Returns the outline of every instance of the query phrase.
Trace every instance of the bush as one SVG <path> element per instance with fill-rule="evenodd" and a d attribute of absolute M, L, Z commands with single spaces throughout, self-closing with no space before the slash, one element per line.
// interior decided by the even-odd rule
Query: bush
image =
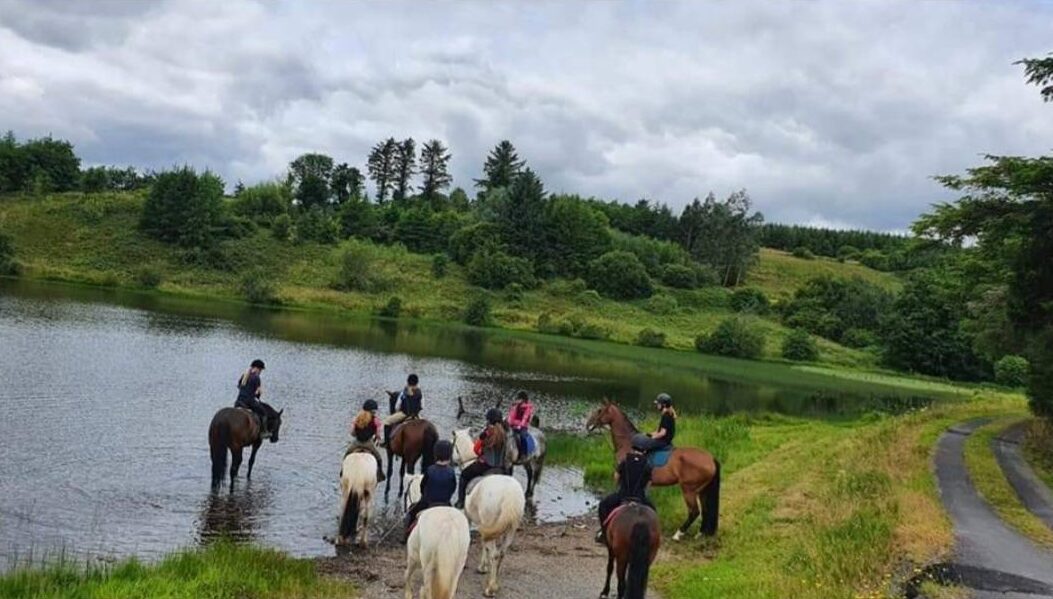
<path fill-rule="evenodd" d="M 876 333 L 862 328 L 851 328 L 844 332 L 840 342 L 846 346 L 856 348 L 861 348 L 873 346 L 879 344 L 879 339 Z"/>
<path fill-rule="evenodd" d="M 141 228 L 148 234 L 163 241 L 175 243 L 185 247 L 205 247 L 211 245 L 213 232 L 220 221 L 222 214 L 223 181 L 209 171 L 199 174 L 189 166 L 178 170 L 164 172 L 157 175 L 144 204 L 140 222 Z"/>
<path fill-rule="evenodd" d="M 336 219 L 329 215 L 327 211 L 322 208 L 316 206 L 300 212 L 296 221 L 296 242 L 313 241 L 325 244 L 336 243 L 340 237 L 340 226 Z"/>
<path fill-rule="evenodd" d="M 576 314 L 566 318 L 558 318 L 553 313 L 546 311 L 539 315 L 536 327 L 539 332 L 588 339 L 607 339 L 610 335 L 610 331 L 600 325 L 587 321 L 580 316 Z"/>
<path fill-rule="evenodd" d="M 766 295 L 761 290 L 754 288 L 741 288 L 735 290 L 732 294 L 730 300 L 730 307 L 736 312 L 744 313 L 763 314 L 767 313 L 770 307 L 770 302 Z"/>
<path fill-rule="evenodd" d="M 488 325 L 491 321 L 491 308 L 489 299 L 485 296 L 481 295 L 472 299 L 466 307 L 464 315 L 464 322 L 469 325 L 482 327 Z"/>
<path fill-rule="evenodd" d="M 5 275 L 15 275 L 19 274 L 20 268 L 18 263 L 14 257 L 14 245 L 10 237 L 2 232 L 0 232 L 0 276 Z"/>
<path fill-rule="evenodd" d="M 867 250 L 858 256 L 859 262 L 866 266 L 876 270 L 883 271 L 889 270 L 889 260 L 887 256 L 878 250 Z"/>
<path fill-rule="evenodd" d="M 575 279 L 559 279 L 551 281 L 548 286 L 548 289 L 551 294 L 563 297 L 575 297 L 589 289 L 584 280 L 577 278 Z"/>
<path fill-rule="evenodd" d="M 533 288 L 536 284 L 531 263 L 525 259 L 511 256 L 499 250 L 483 250 L 478 253 L 468 262 L 467 271 L 467 277 L 470 283 L 489 289 L 503 289 L 514 282 L 525 288 Z"/>
<path fill-rule="evenodd" d="M 1006 355 L 997 361 L 994 366 L 995 379 L 998 384 L 1010 387 L 1022 387 L 1027 385 L 1030 369 L 1029 362 L 1023 357 L 1015 355 Z"/>
<path fill-rule="evenodd" d="M 582 306 L 596 307 L 602 303 L 602 299 L 598 292 L 591 289 L 587 289 L 580 292 L 575 299 L 578 304 Z"/>
<path fill-rule="evenodd" d="M 857 260 L 860 254 L 860 250 L 854 246 L 848 245 L 844 245 L 839 248 L 837 252 L 837 257 L 840 261 L 853 260 Z"/>
<path fill-rule="evenodd" d="M 292 197 L 291 191 L 288 186 L 278 182 L 266 182 L 250 186 L 241 191 L 231 202 L 231 209 L 234 214 L 258 221 L 271 222 L 275 217 L 287 213 L 291 205 Z"/>
<path fill-rule="evenodd" d="M 387 288 L 386 281 L 378 274 L 376 254 L 376 248 L 364 242 L 351 242 L 342 254 L 340 260 L 340 269 L 337 280 L 331 285 L 337 289 L 345 291 L 375 292 L 382 291 Z"/>
<path fill-rule="evenodd" d="M 734 357 L 754 359 L 760 357 L 763 352 L 765 341 L 763 332 L 753 327 L 740 318 L 730 318 L 721 322 L 711 334 L 698 336 L 695 341 L 696 349 L 705 353 Z"/>
<path fill-rule="evenodd" d="M 649 328 L 643 328 L 638 334 L 635 341 L 636 345 L 647 347 L 664 347 L 666 342 L 666 337 L 665 333 Z"/>
<path fill-rule="evenodd" d="M 803 259 L 810 260 L 814 259 L 815 257 L 814 253 L 808 248 L 803 246 L 798 246 L 793 249 L 792 254 L 795 257 Z"/>
<path fill-rule="evenodd" d="M 675 313 L 680 308 L 676 298 L 665 294 L 659 294 L 648 299 L 645 305 L 647 310 L 655 314 L 666 315 Z"/>
<path fill-rule="evenodd" d="M 503 249 L 499 228 L 495 223 L 483 222 L 464 227 L 455 232 L 449 239 L 449 252 L 454 261 L 465 266 L 474 256 L 484 250 L 491 251 Z"/>
<path fill-rule="evenodd" d="M 685 289 L 695 289 L 698 285 L 696 270 L 686 265 L 676 263 L 663 265 L 660 270 L 660 277 L 663 284 L 671 287 Z"/>
<path fill-rule="evenodd" d="M 782 357 L 790 360 L 801 361 L 817 361 L 819 354 L 817 345 L 806 330 L 802 329 L 793 329 L 785 339 L 782 346 Z"/>
<path fill-rule="evenodd" d="M 653 292 L 653 285 L 642 263 L 634 254 L 624 251 L 611 251 L 589 263 L 587 282 L 590 286 L 604 295 L 617 299 L 633 299 L 650 297 Z"/>
<path fill-rule="evenodd" d="M 431 263 L 431 270 L 434 278 L 439 279 L 444 278 L 448 271 L 449 259 L 447 255 L 443 253 L 433 255 Z"/>
<path fill-rule="evenodd" d="M 382 317 L 393 318 L 397 318 L 400 316 L 402 309 L 402 302 L 400 298 L 396 296 L 391 296 L 386 304 L 378 309 L 377 314 Z"/>
<path fill-rule="evenodd" d="M 162 274 L 158 269 L 150 266 L 142 266 L 134 272 L 134 280 L 139 286 L 150 289 L 158 287 L 162 281 Z"/>
<path fill-rule="evenodd" d="M 271 225 L 271 232 L 276 239 L 283 241 L 289 240 L 293 233 L 293 229 L 292 220 L 289 214 L 281 214 L 275 217 Z"/>
<path fill-rule="evenodd" d="M 268 278 L 264 271 L 257 269 L 249 272 L 242 276 L 240 283 L 240 288 L 242 295 L 249 303 L 256 304 L 271 304 L 278 303 L 276 296 L 274 284 Z"/>

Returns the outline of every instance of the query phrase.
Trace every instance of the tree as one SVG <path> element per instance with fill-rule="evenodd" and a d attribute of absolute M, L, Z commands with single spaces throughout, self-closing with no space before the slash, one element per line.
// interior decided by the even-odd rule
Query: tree
<path fill-rule="evenodd" d="M 681 242 L 696 260 L 715 269 L 721 278 L 722 284 L 726 286 L 736 286 L 743 278 L 748 268 L 755 260 L 759 248 L 758 237 L 759 229 L 764 217 L 758 212 L 751 212 L 751 201 L 745 190 L 732 193 L 724 202 L 718 202 L 711 193 L 703 203 L 696 200 L 685 208 L 680 219 Z"/>
<path fill-rule="evenodd" d="M 852 329 L 876 332 L 881 328 L 881 317 L 891 309 L 893 298 L 888 292 L 858 277 L 848 279 L 834 278 L 827 275 L 811 278 L 795 291 L 793 298 L 783 304 L 782 309 L 783 322 L 788 326 L 801 329 L 842 343 L 847 332 Z"/>
<path fill-rule="evenodd" d="M 586 280 L 590 287 L 609 297 L 626 300 L 650 297 L 653 292 L 653 285 L 642 263 L 637 259 L 635 255 L 624 251 L 613 251 L 605 254 L 589 263 L 588 271 Z"/>
<path fill-rule="evenodd" d="M 708 335 L 699 335 L 695 341 L 696 349 L 703 353 L 713 354 L 746 359 L 757 359 L 762 355 L 766 341 L 763 331 L 740 318 L 729 318 L 720 322 L 715 330 Z"/>
<path fill-rule="evenodd" d="M 398 145 L 394 138 L 389 138 L 374 146 L 369 155 L 367 162 L 367 169 L 369 176 L 374 182 L 376 189 L 375 197 L 378 204 L 384 204 L 392 184 L 396 178 L 395 167 Z"/>
<path fill-rule="evenodd" d="M 245 217 L 269 221 L 281 214 L 287 213 L 291 204 L 291 191 L 288 186 L 283 183 L 275 181 L 261 183 L 247 187 L 237 196 L 233 199 L 230 205 L 234 214 Z"/>
<path fill-rule="evenodd" d="M 546 194 L 542 183 L 532 170 L 528 168 L 516 176 L 510 187 L 496 189 L 487 196 L 495 199 L 492 217 L 500 229 L 502 240 L 512 255 L 523 257 L 533 261 L 536 265 L 542 253 L 541 241 L 546 238 L 545 221 Z"/>
<path fill-rule="evenodd" d="M 545 208 L 544 218 L 545 244 L 546 250 L 544 260 L 556 274 L 574 277 L 583 276 L 589 262 L 610 250 L 611 241 L 606 218 L 603 214 L 593 209 L 577 196 L 558 196 L 550 199 Z"/>
<path fill-rule="evenodd" d="M 783 358 L 798 361 L 817 361 L 819 354 L 817 345 L 808 332 L 802 329 L 793 329 L 784 340 L 782 345 L 781 352 Z"/>
<path fill-rule="evenodd" d="M 329 184 L 333 174 L 334 166 L 333 159 L 326 155 L 318 153 L 307 153 L 300 156 L 290 163 L 287 178 L 287 183 L 292 190 L 294 199 L 305 208 L 325 206 L 329 202 L 330 194 Z"/>
<path fill-rule="evenodd" d="M 199 174 L 189 166 L 158 174 L 144 204 L 140 225 L 146 233 L 163 241 L 174 243 L 190 248 L 205 248 L 211 246 L 222 214 L 223 181 L 209 171 Z"/>
<path fill-rule="evenodd" d="M 1028 83 L 1041 87 L 1040 92 L 1044 101 L 1048 102 L 1053 101 L 1053 53 L 1047 57 L 1038 59 L 1024 59 L 1014 64 L 1023 64 L 1025 68 L 1025 76 Z"/>
<path fill-rule="evenodd" d="M 513 144 L 507 140 L 501 140 L 489 154 L 485 161 L 483 169 L 484 178 L 475 180 L 475 185 L 485 193 L 497 188 L 510 186 L 523 168 L 525 162 L 519 158 Z"/>
<path fill-rule="evenodd" d="M 346 163 L 341 163 L 334 168 L 332 172 L 329 185 L 333 202 L 339 205 L 342 205 L 351 199 L 361 197 L 364 178 L 359 169 L 350 166 Z"/>
<path fill-rule="evenodd" d="M 393 201 L 400 202 L 407 198 L 407 192 L 410 188 L 409 186 L 410 180 L 416 170 L 416 153 L 415 142 L 412 138 L 408 138 L 397 144 L 393 169 L 395 177 L 393 199 Z"/>
<path fill-rule="evenodd" d="M 453 178 L 448 174 L 448 165 L 451 155 L 445 145 L 439 140 L 433 139 L 424 144 L 421 151 L 420 164 L 420 170 L 423 180 L 420 187 L 421 197 L 427 205 L 435 206 L 441 192 L 449 187 Z"/>

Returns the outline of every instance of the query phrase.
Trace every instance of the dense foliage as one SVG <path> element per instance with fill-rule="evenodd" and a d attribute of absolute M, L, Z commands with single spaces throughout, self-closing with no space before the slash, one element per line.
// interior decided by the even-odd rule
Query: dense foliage
<path fill-rule="evenodd" d="M 223 181 L 208 171 L 200 174 L 190 167 L 184 167 L 157 175 L 145 202 L 140 224 L 144 231 L 159 239 L 186 247 L 204 248 L 213 244 L 222 215 Z"/>
<path fill-rule="evenodd" d="M 7 275 L 16 275 L 19 271 L 19 267 L 15 257 L 15 252 L 13 243 L 10 237 L 0 230 L 0 276 Z"/>
<path fill-rule="evenodd" d="M 1006 355 L 997 361 L 994 366 L 995 381 L 999 384 L 1011 387 L 1022 387 L 1027 384 L 1030 367 L 1028 361 L 1024 357 L 1013 355 Z"/>
<path fill-rule="evenodd" d="M 818 359 L 819 355 L 818 346 L 806 330 L 802 329 L 793 329 L 790 333 L 784 340 L 781 349 L 781 354 L 783 358 L 796 361 L 814 361 Z"/>
<path fill-rule="evenodd" d="M 811 333 L 839 342 L 844 342 L 849 331 L 869 331 L 875 333 L 881 329 L 883 316 L 892 305 L 892 295 L 882 289 L 860 278 L 844 279 L 823 276 L 810 279 L 796 291 L 792 299 L 784 304 L 781 309 L 783 321 L 789 327 L 803 329 Z"/>
<path fill-rule="evenodd" d="M 653 285 L 642 263 L 637 259 L 635 255 L 624 251 L 613 251 L 605 254 L 589 263 L 586 280 L 592 288 L 609 297 L 617 299 L 633 299 L 650 297 L 653 292 Z"/>
<path fill-rule="evenodd" d="M 696 347 L 700 352 L 739 358 L 756 359 L 762 355 L 765 344 L 765 338 L 763 332 L 743 319 L 739 318 L 729 318 L 721 322 L 713 332 L 707 335 L 700 335 L 696 340 Z"/>

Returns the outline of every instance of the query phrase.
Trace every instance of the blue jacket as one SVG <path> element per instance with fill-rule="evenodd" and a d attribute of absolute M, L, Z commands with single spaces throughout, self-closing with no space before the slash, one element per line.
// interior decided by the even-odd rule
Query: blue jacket
<path fill-rule="evenodd" d="M 426 469 L 422 482 L 422 500 L 428 505 L 449 504 L 452 496 L 456 492 L 457 484 L 455 471 L 450 465 L 433 464 Z"/>

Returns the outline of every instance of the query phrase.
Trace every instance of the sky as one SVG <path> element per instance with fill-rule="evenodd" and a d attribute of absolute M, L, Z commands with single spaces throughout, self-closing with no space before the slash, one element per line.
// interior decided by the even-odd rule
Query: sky
<path fill-rule="evenodd" d="M 503 138 L 511 140 L 550 190 L 629 202 L 645 197 L 680 209 L 694 198 L 746 189 L 767 221 L 902 231 L 932 203 L 954 199 L 931 176 L 961 172 L 989 154 L 1042 155 L 1053 145 L 1053 105 L 1044 104 L 1013 61 L 1053 53 L 1053 4 L 1041 2 L 871 1 L 837 2 L 403 2 L 103 1 L 0 0 L 0 130 L 12 129 L 21 139 L 49 134 L 72 141 L 85 165 L 110 164 L 156 169 L 186 164 L 219 173 L 231 186 L 276 178 L 298 154 L 316 150 L 363 169 L 369 148 L 383 138 L 441 139 L 451 147 L 454 184 L 470 189 L 488 151 Z"/>

